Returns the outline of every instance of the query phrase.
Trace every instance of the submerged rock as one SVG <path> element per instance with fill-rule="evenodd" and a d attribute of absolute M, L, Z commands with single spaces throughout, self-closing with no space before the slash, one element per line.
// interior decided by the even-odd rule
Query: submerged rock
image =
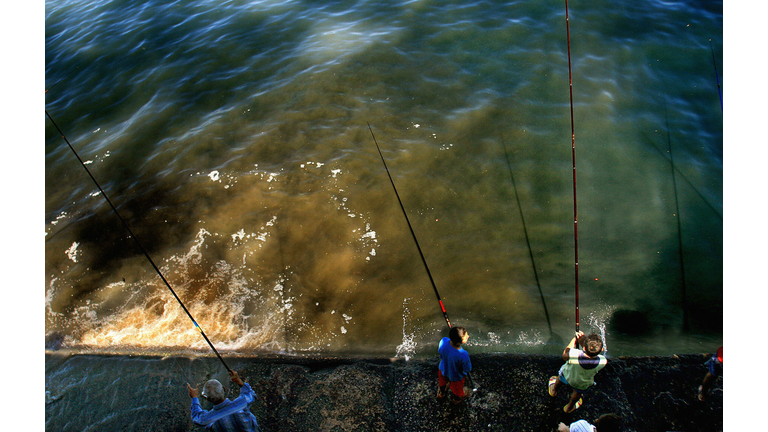
<path fill-rule="evenodd" d="M 648 333 L 651 329 L 650 319 L 648 317 L 648 313 L 635 310 L 619 309 L 613 313 L 613 315 L 610 320 L 610 325 L 613 330 L 620 333 L 634 335 L 643 335 Z"/>
<path fill-rule="evenodd" d="M 437 384 L 437 358 L 411 360 L 273 356 L 252 358 L 234 357 L 226 359 L 228 365 L 253 387 L 259 397 L 250 408 L 265 431 L 554 431 L 560 421 L 567 423 L 580 419 L 594 420 L 603 413 L 614 412 L 623 418 L 623 431 L 722 430 L 722 379 L 718 379 L 706 402 L 698 402 L 696 390 L 706 372 L 706 355 L 610 358 L 608 365 L 597 375 L 596 385 L 585 394 L 583 406 L 570 415 L 562 411 L 568 395 L 564 388 L 554 399 L 547 394 L 547 379 L 556 373 L 562 361 L 558 356 L 499 354 L 474 354 L 472 358 L 474 383 L 477 388 L 468 400 L 457 406 L 435 399 Z M 226 372 L 216 357 L 147 357 L 84 355 L 68 355 L 57 352 L 46 354 L 46 429 L 60 431 L 103 430 L 140 431 L 203 431 L 191 423 L 186 382 L 199 388 L 208 379 L 215 378 L 224 383 L 230 397 L 238 395 Z M 203 408 L 210 409 L 209 402 L 202 400 Z"/>

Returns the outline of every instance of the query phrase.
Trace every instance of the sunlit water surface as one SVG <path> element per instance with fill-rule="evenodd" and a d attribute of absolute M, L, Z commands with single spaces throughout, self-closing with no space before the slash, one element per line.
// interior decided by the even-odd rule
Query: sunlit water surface
<path fill-rule="evenodd" d="M 433 355 L 448 326 L 371 134 L 375 135 L 451 322 L 470 330 L 469 351 L 559 353 L 575 329 L 574 199 L 565 7 L 561 2 L 419 1 L 188 1 L 46 1 L 46 107 L 207 336 L 222 352 L 410 356 Z M 578 1 L 569 3 L 577 178 L 580 329 L 604 334 L 609 355 L 630 355 L 711 352 L 722 344 L 723 122 L 717 79 L 722 79 L 722 2 Z M 209 347 L 124 228 L 51 122 L 46 118 L 45 312 L 47 348 L 91 352 L 209 352 Z"/>

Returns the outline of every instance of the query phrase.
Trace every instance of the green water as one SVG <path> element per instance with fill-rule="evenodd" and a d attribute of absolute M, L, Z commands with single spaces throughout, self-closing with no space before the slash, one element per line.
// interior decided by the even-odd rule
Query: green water
<path fill-rule="evenodd" d="M 213 343 L 224 352 L 332 353 L 397 356 L 431 355 L 447 325 L 367 126 L 371 125 L 452 323 L 468 327 L 472 351 L 558 352 L 574 328 L 574 195 L 565 10 L 560 3 L 341 2 L 175 3 L 58 2 L 46 2 L 46 107 Z M 580 322 L 582 330 L 604 332 L 612 355 L 708 352 L 723 343 L 723 116 L 714 72 L 722 79 L 722 3 L 594 2 L 569 4 L 576 150 Z M 45 329 L 49 347 L 101 352 L 208 351 L 208 347 L 118 221 L 51 123 L 45 120 Z"/>

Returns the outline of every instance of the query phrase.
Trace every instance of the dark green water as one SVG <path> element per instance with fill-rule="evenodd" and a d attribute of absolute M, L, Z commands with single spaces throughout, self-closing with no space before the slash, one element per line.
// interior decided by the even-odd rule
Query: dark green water
<path fill-rule="evenodd" d="M 333 353 L 396 356 L 431 355 L 446 326 L 427 275 L 367 126 L 370 122 L 452 323 L 468 327 L 472 351 L 558 352 L 574 328 L 573 177 L 565 10 L 562 2 L 444 2 L 423 0 L 406 2 L 45 2 L 46 110 L 51 114 L 216 347 L 226 352 Z M 722 2 L 598 1 L 569 3 L 577 179 L 580 329 L 604 333 L 610 355 L 710 352 L 723 343 L 723 114 L 714 69 L 723 80 Z M 48 348 L 66 347 L 77 352 L 207 351 L 208 347 L 124 229 L 50 121 L 45 119 L 45 328 Z"/>

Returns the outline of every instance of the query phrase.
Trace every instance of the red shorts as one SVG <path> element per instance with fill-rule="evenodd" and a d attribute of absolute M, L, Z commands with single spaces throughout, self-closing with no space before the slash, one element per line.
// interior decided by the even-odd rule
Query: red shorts
<path fill-rule="evenodd" d="M 461 398 L 465 396 L 464 387 L 464 383 L 466 378 L 464 378 L 459 381 L 450 381 L 445 377 L 443 376 L 442 372 L 438 369 L 439 386 L 441 388 L 450 383 L 450 388 L 453 394 Z"/>

